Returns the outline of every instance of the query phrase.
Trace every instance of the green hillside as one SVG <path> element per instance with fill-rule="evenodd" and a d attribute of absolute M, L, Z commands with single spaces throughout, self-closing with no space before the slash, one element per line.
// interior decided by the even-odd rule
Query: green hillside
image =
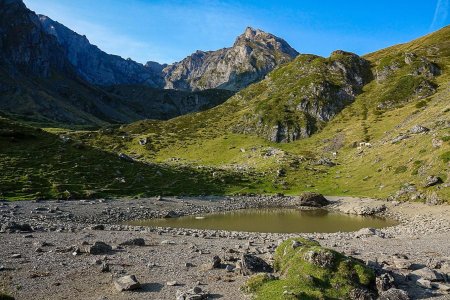
<path fill-rule="evenodd" d="M 450 104 L 449 99 L 450 67 L 450 26 L 437 32 L 409 43 L 392 47 L 361 57 L 342 51 L 333 52 L 329 58 L 307 55 L 303 55 L 271 72 L 265 79 L 242 90 L 223 104 L 206 111 L 186 115 L 166 121 L 145 120 L 126 125 L 94 131 L 74 131 L 65 133 L 76 141 L 80 141 L 94 153 L 109 157 L 112 165 L 116 164 L 118 153 L 123 152 L 145 163 L 157 164 L 170 170 L 211 170 L 188 188 L 189 192 L 220 193 L 276 193 L 295 194 L 301 191 L 312 190 L 327 194 L 384 197 L 394 196 L 396 200 L 450 201 L 448 185 L 450 153 Z M 424 188 L 427 176 L 440 176 L 443 183 Z M 156 192 L 154 181 L 144 179 L 142 191 Z M 221 185 L 215 170 L 220 170 L 231 177 Z M 179 187 L 168 186 L 165 191 L 172 193 L 188 192 Z M 131 188 L 121 191 L 122 195 L 139 193 Z M 416 125 L 426 127 L 429 131 L 421 132 Z M 183 171 L 178 171 L 177 175 L 183 178 Z M 98 185 L 110 186 L 105 182 Z"/>

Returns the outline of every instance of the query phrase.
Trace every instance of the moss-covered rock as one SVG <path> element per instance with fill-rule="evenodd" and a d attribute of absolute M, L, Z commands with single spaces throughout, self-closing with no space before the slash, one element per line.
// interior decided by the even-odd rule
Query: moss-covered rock
<path fill-rule="evenodd" d="M 242 289 L 247 292 L 254 293 L 256 299 L 375 299 L 375 274 L 364 264 L 352 258 L 332 250 L 321 247 L 319 243 L 300 238 L 286 240 L 277 248 L 274 258 L 274 269 L 280 273 L 280 279 L 275 279 L 269 275 L 259 274 L 251 277 Z"/>

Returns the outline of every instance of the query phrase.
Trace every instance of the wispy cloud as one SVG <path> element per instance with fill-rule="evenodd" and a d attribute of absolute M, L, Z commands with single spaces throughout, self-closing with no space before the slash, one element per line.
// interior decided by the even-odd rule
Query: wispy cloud
<path fill-rule="evenodd" d="M 435 11 L 432 22 L 430 26 L 430 30 L 437 29 L 437 27 L 441 27 L 446 24 L 445 23 L 447 19 L 449 10 L 449 0 L 438 0 L 436 6 Z"/>
<path fill-rule="evenodd" d="M 153 45 L 145 41 L 141 41 L 126 35 L 121 34 L 105 26 L 84 20 L 76 20 L 70 24 L 70 28 L 76 31 L 80 34 L 85 34 L 92 44 L 94 44 L 104 51 L 108 53 L 122 56 L 124 58 L 131 58 L 144 64 L 150 57 L 151 59 L 165 61 L 167 58 L 160 54 L 164 52 L 164 49 L 159 49 Z"/>

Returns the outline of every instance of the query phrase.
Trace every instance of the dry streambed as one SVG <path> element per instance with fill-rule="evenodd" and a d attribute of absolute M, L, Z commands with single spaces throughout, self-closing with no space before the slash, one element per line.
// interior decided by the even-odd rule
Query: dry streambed
<path fill-rule="evenodd" d="M 200 299 L 205 298 L 240 299 L 251 298 L 239 290 L 251 273 L 261 271 L 261 266 L 253 266 L 251 258 L 258 257 L 271 264 L 274 250 L 281 241 L 294 236 L 316 239 L 322 245 L 362 260 L 377 272 L 380 291 L 395 287 L 406 291 L 412 299 L 440 298 L 449 300 L 450 252 L 450 210 L 448 206 L 428 206 L 416 203 L 400 203 L 348 198 L 329 197 L 333 202 L 329 209 L 355 214 L 375 214 L 397 219 L 401 224 L 383 229 L 364 229 L 350 233 L 310 234 L 275 234 L 160 228 L 116 225 L 123 221 L 161 217 L 171 214 L 200 214 L 245 208 L 282 206 L 292 202 L 292 197 L 256 197 L 220 198 L 203 198 L 180 198 L 125 200 L 65 201 L 0 203 L 0 223 L 2 227 L 0 251 L 0 289 L 20 299 Z"/>

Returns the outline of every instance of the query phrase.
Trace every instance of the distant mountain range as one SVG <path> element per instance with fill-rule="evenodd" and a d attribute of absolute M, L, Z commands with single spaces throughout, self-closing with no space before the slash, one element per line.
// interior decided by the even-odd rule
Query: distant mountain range
<path fill-rule="evenodd" d="M 110 123 L 124 123 L 142 119 L 167 119 L 178 115 L 201 110 L 220 104 L 235 92 L 261 79 L 274 68 L 295 58 L 299 54 L 283 40 L 272 35 L 249 27 L 236 41 L 232 47 L 210 52 L 198 51 L 180 62 L 167 66 L 152 61 L 143 65 L 130 59 L 124 59 L 119 56 L 107 54 L 89 42 L 87 38 L 46 16 L 36 14 L 27 8 L 21 0 L 0 0 L 0 50 L 0 111 L 13 116 L 39 122 L 51 122 L 88 125 L 98 125 Z M 212 89 L 217 91 L 190 95 L 189 93 Z M 134 92 L 130 92 L 129 85 L 133 86 Z M 176 90 L 169 93 L 167 89 Z"/>

